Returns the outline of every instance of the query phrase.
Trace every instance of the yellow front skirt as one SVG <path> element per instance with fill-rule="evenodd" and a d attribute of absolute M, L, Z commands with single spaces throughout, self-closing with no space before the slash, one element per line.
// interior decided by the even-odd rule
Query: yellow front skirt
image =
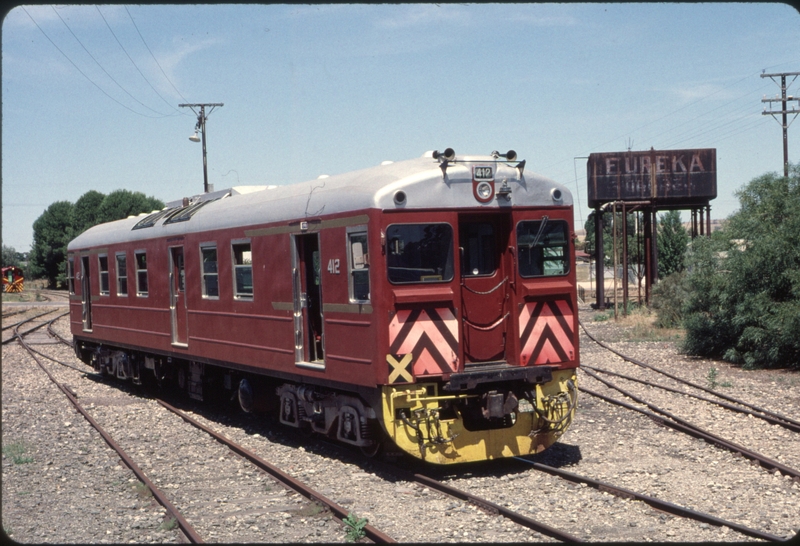
<path fill-rule="evenodd" d="M 382 419 L 386 431 L 400 449 L 424 461 L 439 464 L 447 464 L 487 460 L 539 453 L 552 445 L 565 431 L 573 419 L 577 404 L 577 378 L 575 368 L 554 372 L 552 381 L 535 387 L 535 401 L 522 400 L 512 415 L 513 425 L 505 428 L 471 431 L 466 429 L 460 416 L 451 419 L 441 417 L 441 408 L 448 402 L 457 404 L 458 400 L 478 396 L 474 394 L 447 394 L 439 396 L 437 383 L 421 383 L 400 387 L 384 386 Z"/>

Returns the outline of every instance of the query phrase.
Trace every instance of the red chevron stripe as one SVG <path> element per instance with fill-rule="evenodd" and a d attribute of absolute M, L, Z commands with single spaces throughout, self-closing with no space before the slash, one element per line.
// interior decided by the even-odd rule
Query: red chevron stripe
<path fill-rule="evenodd" d="M 573 322 L 573 312 L 567 300 L 557 300 L 550 302 L 528 302 L 521 311 L 519 319 L 522 346 L 521 351 L 521 365 L 536 364 L 541 364 L 561 362 L 574 358 L 574 346 L 571 334 L 565 330 L 562 321 L 566 320 L 567 325 Z M 551 308 L 553 303 L 556 307 L 556 312 Z M 528 335 L 524 333 L 529 330 Z"/>
<path fill-rule="evenodd" d="M 414 357 L 413 369 L 415 375 L 425 375 L 446 373 L 457 370 L 458 364 L 458 323 L 452 312 L 446 308 L 439 308 L 431 311 L 439 320 L 434 319 L 424 310 L 415 311 L 409 310 L 398 310 L 389 325 L 389 339 L 392 352 L 399 355 L 413 353 Z M 442 330 L 451 335 L 449 341 Z"/>

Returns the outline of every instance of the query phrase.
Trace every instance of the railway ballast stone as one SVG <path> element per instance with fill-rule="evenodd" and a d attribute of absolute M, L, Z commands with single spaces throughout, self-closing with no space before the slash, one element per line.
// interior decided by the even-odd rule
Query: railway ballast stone
<path fill-rule="evenodd" d="M 2 520 L 4 532 L 21 543 L 168 543 L 184 541 L 179 531 L 168 523 L 165 510 L 143 491 L 139 481 L 16 343 L 2 349 Z M 575 422 L 559 442 L 533 460 L 606 481 L 789 539 L 800 532 L 800 483 L 753 465 L 742 457 L 658 425 L 646 418 L 582 393 Z M 178 419 L 167 418 L 157 402 L 120 387 L 67 370 L 63 379 L 99 417 L 118 420 L 109 429 L 145 471 L 164 476 L 155 485 L 203 513 L 203 536 L 207 542 L 229 542 L 245 535 L 250 542 L 345 542 L 345 529 L 329 513 L 298 510 L 305 501 L 275 485 L 271 479 L 212 441 L 205 441 Z M 387 479 L 366 462 L 356 463 L 312 441 L 303 448 L 281 428 L 241 414 L 227 415 L 204 410 L 191 415 L 311 486 L 400 542 L 551 542 L 555 541 L 468 503 L 445 496 L 414 483 Z M 443 481 L 590 541 L 619 542 L 739 542 L 755 540 L 729 529 L 666 514 L 640 502 L 619 497 L 527 468 L 514 461 L 495 461 L 486 465 L 466 465 L 445 473 Z M 746 371 L 727 364 L 680 356 L 673 341 L 629 342 L 624 326 L 591 320 L 596 312 L 582 306 L 580 316 L 593 333 L 621 351 L 700 384 L 708 384 L 712 366 L 721 391 L 796 418 L 800 415 L 800 375 L 782 370 Z M 755 419 L 706 406 L 684 396 L 667 395 L 647 387 L 627 386 L 674 412 L 769 455 L 790 467 L 800 468 L 800 435 Z M 639 372 L 582 336 L 582 362 L 632 376 Z M 247 513 L 236 494 L 243 487 L 256 488 L 276 513 Z M 208 507 L 192 500 L 194 493 L 214 483 Z M 624 399 L 582 373 L 579 384 Z M 67 322 L 58 322 L 57 331 L 69 337 Z M 80 366 L 66 347 L 60 356 Z M 229 474 L 220 477 L 218 465 L 225 465 Z"/>

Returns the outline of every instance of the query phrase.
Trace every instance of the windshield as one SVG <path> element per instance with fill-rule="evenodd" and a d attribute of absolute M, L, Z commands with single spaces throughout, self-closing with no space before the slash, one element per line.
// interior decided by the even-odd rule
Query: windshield
<path fill-rule="evenodd" d="M 528 277 L 566 275 L 569 271 L 568 224 L 562 220 L 549 220 L 545 217 L 539 221 L 522 221 L 517 226 L 517 244 L 518 250 L 519 272 L 522 277 Z"/>
<path fill-rule="evenodd" d="M 397 224 L 388 226 L 386 234 L 388 275 L 390 282 L 394 284 L 440 282 L 447 282 L 453 280 L 453 235 L 451 225 L 443 223 L 433 224 Z"/>

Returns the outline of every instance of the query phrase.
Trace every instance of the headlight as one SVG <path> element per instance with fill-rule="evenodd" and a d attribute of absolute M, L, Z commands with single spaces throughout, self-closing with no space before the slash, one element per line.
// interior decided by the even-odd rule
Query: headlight
<path fill-rule="evenodd" d="M 480 201 L 485 202 L 492 198 L 492 187 L 490 183 L 485 181 L 479 183 L 476 188 L 476 195 Z"/>

